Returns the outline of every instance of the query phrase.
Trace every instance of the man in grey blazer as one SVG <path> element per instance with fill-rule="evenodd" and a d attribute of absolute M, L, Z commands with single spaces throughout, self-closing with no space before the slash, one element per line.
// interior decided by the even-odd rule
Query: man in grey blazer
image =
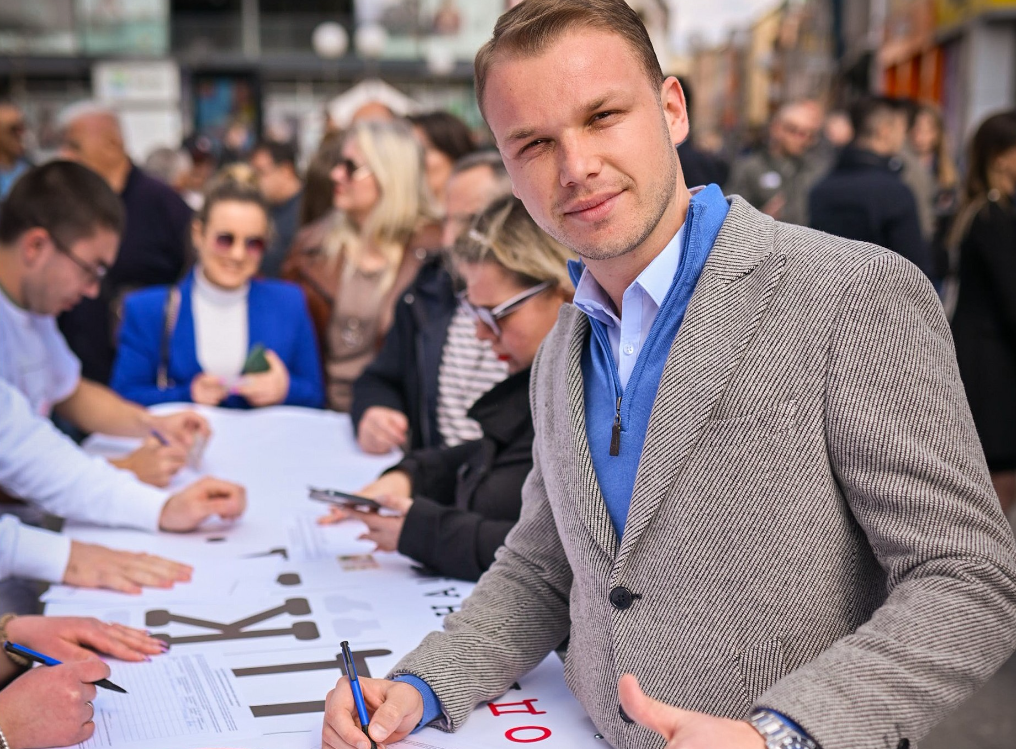
<path fill-rule="evenodd" d="M 736 197 L 727 203 L 712 186 L 693 196 L 686 190 L 674 148 L 689 132 L 683 94 L 674 78 L 664 80 L 643 26 L 622 0 L 526 0 L 503 16 L 476 61 L 477 95 L 519 196 L 541 227 L 581 255 L 574 306 L 566 306 L 533 366 L 534 468 L 525 486 L 521 518 L 465 606 L 400 662 L 388 680 L 363 680 L 373 741 L 396 741 L 424 722 L 454 731 L 480 702 L 493 699 L 570 636 L 564 668 L 567 682 L 611 746 L 680 749 L 906 749 L 988 678 L 1016 647 L 1016 546 L 992 489 L 956 367 L 949 330 L 934 291 L 916 267 L 890 251 L 775 222 Z M 343 679 L 328 696 L 323 734 L 324 747 L 369 747 L 356 722 L 350 686 Z"/>

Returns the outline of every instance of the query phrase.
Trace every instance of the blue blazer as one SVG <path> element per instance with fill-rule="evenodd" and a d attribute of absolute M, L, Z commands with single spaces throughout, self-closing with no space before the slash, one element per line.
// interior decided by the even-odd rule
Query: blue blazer
<path fill-rule="evenodd" d="M 156 384 L 164 322 L 165 307 L 170 287 L 164 286 L 143 289 L 128 296 L 125 301 L 117 355 L 112 374 L 111 387 L 125 398 L 146 406 L 164 402 L 191 402 L 190 383 L 202 370 L 197 358 L 192 304 L 193 272 L 180 283 L 181 301 L 177 323 L 170 339 L 168 366 L 169 387 L 161 390 Z M 294 284 L 276 280 L 252 279 L 248 299 L 249 347 L 260 343 L 277 354 L 289 370 L 290 386 L 284 404 L 321 408 L 324 401 L 323 379 L 316 338 L 302 290 Z M 239 395 L 231 395 L 220 406 L 249 409 L 247 401 Z"/>

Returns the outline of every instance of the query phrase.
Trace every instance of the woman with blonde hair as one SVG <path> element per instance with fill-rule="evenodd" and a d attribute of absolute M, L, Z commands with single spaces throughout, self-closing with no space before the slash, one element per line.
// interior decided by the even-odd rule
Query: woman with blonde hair
<path fill-rule="evenodd" d="M 520 515 L 522 486 L 531 469 L 534 433 L 529 398 L 530 368 L 542 341 L 556 323 L 561 306 L 572 299 L 574 289 L 566 267 L 573 254 L 537 226 L 518 199 L 510 197 L 497 201 L 477 217 L 471 229 L 452 249 L 453 262 L 466 283 L 464 298 L 476 322 L 476 337 L 490 341 L 494 352 L 508 365 L 509 377 L 492 388 L 472 406 L 468 414 L 481 425 L 482 439 L 447 448 L 411 451 L 403 461 L 358 493 L 379 502 L 390 514 L 335 509 L 320 522 L 333 522 L 352 517 L 363 520 L 370 530 L 364 537 L 375 542 L 382 551 L 397 551 L 444 575 L 474 580 L 493 563 L 494 554 Z"/>
<path fill-rule="evenodd" d="M 335 184 L 334 203 L 342 217 L 318 244 L 293 248 L 285 274 L 303 286 L 322 344 L 328 407 L 341 411 L 349 411 L 352 383 L 375 355 L 392 321 L 395 302 L 412 280 L 430 251 L 440 247 L 439 215 L 426 185 L 422 151 L 406 122 L 365 121 L 354 124 L 343 137 L 340 157 L 331 175 Z"/>

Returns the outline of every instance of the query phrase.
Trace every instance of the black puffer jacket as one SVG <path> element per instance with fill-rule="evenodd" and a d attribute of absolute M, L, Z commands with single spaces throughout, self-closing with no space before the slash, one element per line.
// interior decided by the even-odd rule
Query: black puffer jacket
<path fill-rule="evenodd" d="M 403 470 L 411 476 L 414 502 L 407 516 L 398 544 L 398 551 L 445 575 L 475 581 L 493 562 L 495 553 L 520 515 L 522 486 L 532 467 L 532 448 L 534 433 L 529 400 L 530 369 L 526 369 L 497 384 L 472 406 L 468 415 L 480 424 L 484 437 L 452 448 L 420 450 L 410 453 L 394 470 Z"/>

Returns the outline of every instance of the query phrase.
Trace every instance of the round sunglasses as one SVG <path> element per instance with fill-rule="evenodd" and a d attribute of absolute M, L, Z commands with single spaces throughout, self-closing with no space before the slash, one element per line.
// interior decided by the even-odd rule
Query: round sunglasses
<path fill-rule="evenodd" d="M 230 251 L 235 245 L 237 241 L 241 241 L 246 252 L 253 254 L 259 254 L 264 252 L 266 247 L 266 238 L 259 236 L 239 237 L 231 232 L 218 232 L 214 238 L 214 245 L 217 250 L 224 252 Z"/>

